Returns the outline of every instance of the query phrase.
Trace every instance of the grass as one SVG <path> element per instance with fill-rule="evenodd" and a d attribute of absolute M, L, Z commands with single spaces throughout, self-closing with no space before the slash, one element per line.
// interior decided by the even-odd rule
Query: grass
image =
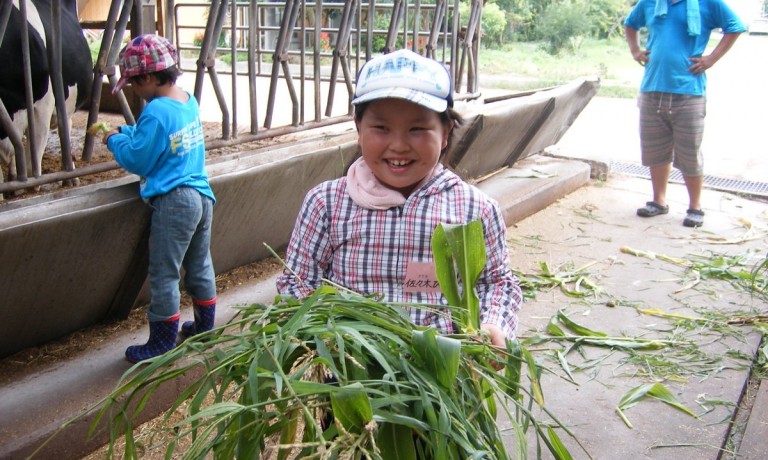
<path fill-rule="evenodd" d="M 485 86 L 518 91 L 561 85 L 582 77 L 600 77 L 601 83 L 597 96 L 636 99 L 644 70 L 632 58 L 624 37 L 617 37 L 609 40 L 584 39 L 574 52 L 564 51 L 558 55 L 554 56 L 547 53 L 543 44 L 535 42 L 517 42 L 505 45 L 502 49 L 481 49 L 479 55 L 479 69 L 481 86 Z M 717 34 L 713 33 L 708 46 L 709 53 L 716 45 L 721 37 Z"/>
<path fill-rule="evenodd" d="M 482 49 L 479 54 L 479 71 L 481 75 L 481 84 L 498 88 L 520 91 L 563 84 L 578 78 L 595 76 L 601 78 L 601 85 L 598 96 L 632 98 L 636 97 L 643 69 L 634 62 L 623 39 L 601 40 L 588 39 L 583 41 L 579 49 L 572 53 L 564 52 L 557 56 L 549 55 L 540 43 L 530 42 L 520 42 L 507 45 L 502 49 Z"/>

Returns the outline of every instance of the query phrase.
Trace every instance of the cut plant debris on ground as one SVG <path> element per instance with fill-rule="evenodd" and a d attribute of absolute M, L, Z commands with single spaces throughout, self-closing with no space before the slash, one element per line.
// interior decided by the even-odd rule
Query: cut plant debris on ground
<path fill-rule="evenodd" d="M 651 189 L 648 182 L 618 176 L 576 191 L 509 230 L 511 257 L 529 297 L 521 317 L 520 340 L 542 366 L 541 385 L 547 409 L 569 428 L 593 458 L 698 458 L 766 458 L 766 442 L 749 438 L 749 422 L 764 425 L 765 413 L 748 417 L 761 380 L 768 375 L 767 347 L 761 340 L 768 326 L 768 308 L 766 259 L 768 236 L 768 211 L 763 203 L 705 189 L 704 200 L 707 213 L 705 227 L 692 230 L 682 226 L 687 196 L 683 187 L 671 187 L 670 214 L 649 219 L 632 215 Z M 577 446 L 564 436 L 563 441 L 575 458 L 582 458 Z"/>

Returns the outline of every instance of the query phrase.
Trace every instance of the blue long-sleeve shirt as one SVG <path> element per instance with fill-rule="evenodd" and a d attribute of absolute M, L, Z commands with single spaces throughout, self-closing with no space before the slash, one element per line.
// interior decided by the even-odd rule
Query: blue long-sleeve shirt
<path fill-rule="evenodd" d="M 189 100 L 185 103 L 166 97 L 155 98 L 146 105 L 135 126 L 125 125 L 120 127 L 120 132 L 108 138 L 108 147 L 121 167 L 141 177 L 140 194 L 145 199 L 164 194 L 180 186 L 192 187 L 215 201 L 205 168 L 205 147 L 203 130 L 196 99 L 189 94 Z"/>

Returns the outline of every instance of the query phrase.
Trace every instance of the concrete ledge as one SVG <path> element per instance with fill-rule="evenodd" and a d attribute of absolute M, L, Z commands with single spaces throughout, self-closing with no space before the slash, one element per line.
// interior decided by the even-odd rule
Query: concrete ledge
<path fill-rule="evenodd" d="M 517 162 L 515 167 L 502 170 L 491 178 L 482 182 L 477 186 L 499 201 L 506 223 L 510 226 L 548 206 L 564 196 L 584 185 L 590 180 L 590 168 L 588 164 L 578 161 L 572 161 L 541 156 L 533 156 Z"/>
<path fill-rule="evenodd" d="M 27 458 L 54 433 L 61 431 L 41 449 L 35 458 L 77 459 L 91 452 L 108 440 L 106 433 L 101 433 L 90 442 L 85 442 L 93 416 L 87 416 L 62 428 L 65 423 L 82 414 L 112 391 L 122 375 L 132 366 L 123 359 L 124 351 L 127 346 L 146 339 L 148 331 L 144 329 L 116 336 L 108 343 L 80 355 L 70 361 L 32 370 L 30 374 L 15 381 L 0 385 L 0 435 L 0 458 L 7 459 Z M 589 181 L 589 167 L 585 163 L 534 156 L 482 182 L 478 186 L 500 203 L 507 225 L 511 225 L 543 208 Z M 253 303 L 271 303 L 276 293 L 273 278 L 220 293 L 216 324 L 223 324 L 234 316 L 236 306 Z M 178 395 L 183 382 L 173 382 L 158 390 L 145 410 L 143 420 L 153 417 L 162 412 Z M 183 320 L 193 318 L 189 308 L 182 311 Z M 532 172 L 541 176 L 532 178 Z"/>

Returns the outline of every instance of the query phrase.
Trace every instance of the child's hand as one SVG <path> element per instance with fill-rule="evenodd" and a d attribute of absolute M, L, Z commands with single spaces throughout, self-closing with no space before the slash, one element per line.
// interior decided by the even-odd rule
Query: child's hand
<path fill-rule="evenodd" d="M 493 346 L 498 347 L 504 350 L 506 346 L 506 338 L 504 333 L 499 326 L 492 324 L 482 324 L 481 329 L 487 336 Z M 490 363 L 494 369 L 499 370 L 503 369 L 505 365 L 504 361 L 499 360 L 495 360 Z"/>
<path fill-rule="evenodd" d="M 111 129 L 105 133 L 102 139 L 104 145 L 105 144 L 106 146 L 109 137 L 114 134 L 118 134 L 120 130 L 116 129 Z"/>
<path fill-rule="evenodd" d="M 488 337 L 493 345 L 498 347 L 505 348 L 506 344 L 506 338 L 504 333 L 500 327 L 496 325 L 492 324 L 481 324 L 481 330 L 487 332 Z"/>

